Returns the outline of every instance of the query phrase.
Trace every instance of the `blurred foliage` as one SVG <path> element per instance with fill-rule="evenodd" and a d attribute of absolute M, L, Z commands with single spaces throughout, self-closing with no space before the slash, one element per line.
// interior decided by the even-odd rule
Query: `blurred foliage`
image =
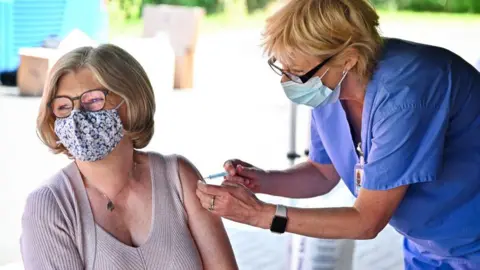
<path fill-rule="evenodd" d="M 480 0 L 371 0 L 372 2 L 377 8 L 393 10 L 398 10 L 425 11 L 439 12 L 460 13 L 480 13 Z"/>
<path fill-rule="evenodd" d="M 231 12 L 236 13 L 231 9 L 240 9 L 240 12 L 245 12 L 252 13 L 258 10 L 264 9 L 269 3 L 275 0 L 109 0 L 122 11 L 124 19 L 135 19 L 140 17 L 142 8 L 144 4 L 162 4 L 186 6 L 195 6 L 202 7 L 206 10 L 207 14 L 221 13 L 225 11 L 229 13 Z"/>
<path fill-rule="evenodd" d="M 144 4 L 166 4 L 170 5 L 191 6 L 196 6 L 205 8 L 207 14 L 210 14 L 219 12 L 223 11 L 223 1 L 221 0 L 143 0 Z M 133 1 L 135 0 L 131 0 L 129 1 Z"/>
<path fill-rule="evenodd" d="M 269 3 L 274 2 L 271 0 L 247 0 L 247 9 L 249 13 L 252 13 L 258 10 L 260 10 L 266 8 Z"/>
<path fill-rule="evenodd" d="M 117 2 L 116 4 L 118 5 L 119 9 L 123 12 L 124 18 L 128 20 L 138 18 L 140 17 L 142 4 L 143 0 L 115 0 L 111 2 Z"/>
<path fill-rule="evenodd" d="M 266 7 L 276 0 L 109 0 L 119 7 L 123 14 L 124 19 L 136 19 L 140 18 L 142 8 L 144 4 L 163 4 L 187 6 L 196 6 L 205 8 L 207 14 L 223 13 L 224 12 L 233 16 L 243 15 L 247 13 L 251 14 Z M 463 13 L 480 13 L 480 0 L 370 0 L 378 9 L 395 10 L 427 11 L 438 12 Z"/>

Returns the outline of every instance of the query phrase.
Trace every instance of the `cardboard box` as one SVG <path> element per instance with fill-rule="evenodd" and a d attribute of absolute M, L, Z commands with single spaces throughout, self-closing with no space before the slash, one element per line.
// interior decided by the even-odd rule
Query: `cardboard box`
<path fill-rule="evenodd" d="M 188 52 L 183 55 L 175 57 L 174 88 L 180 89 L 193 88 L 194 66 L 194 56 L 195 56 L 193 52 Z"/>
<path fill-rule="evenodd" d="M 129 37 L 117 38 L 111 41 L 111 43 L 122 48 L 132 55 L 142 66 L 147 74 L 155 92 L 156 97 L 160 97 L 157 94 L 169 92 L 172 90 L 174 83 L 174 76 L 175 56 L 167 35 L 163 33 L 159 33 L 153 38 Z"/>
<path fill-rule="evenodd" d="M 17 85 L 21 95 L 32 96 L 42 96 L 44 86 L 48 73 L 50 69 L 57 60 L 66 53 L 76 48 L 83 46 L 97 46 L 97 44 L 84 33 L 80 30 L 74 29 L 60 43 L 59 48 L 44 48 L 40 47 L 30 48 L 21 48 L 19 51 L 20 59 L 20 63 L 17 75 Z"/>
<path fill-rule="evenodd" d="M 40 48 L 23 48 L 19 50 L 20 59 L 20 63 L 17 74 L 17 84 L 20 94 L 27 96 L 42 96 L 44 86 L 51 63 L 51 59 L 56 57 L 56 49 Z"/>
<path fill-rule="evenodd" d="M 184 89 L 193 87 L 193 75 L 195 50 L 201 22 L 205 13 L 204 9 L 197 7 L 187 7 L 164 5 L 145 5 L 143 12 L 144 30 L 143 37 L 153 37 L 159 32 L 166 32 L 169 38 L 176 57 L 175 64 L 174 88 Z"/>

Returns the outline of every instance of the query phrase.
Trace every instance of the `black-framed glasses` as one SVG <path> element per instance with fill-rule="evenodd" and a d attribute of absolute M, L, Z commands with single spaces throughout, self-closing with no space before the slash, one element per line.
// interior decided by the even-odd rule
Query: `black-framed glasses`
<path fill-rule="evenodd" d="M 306 73 L 302 75 L 296 75 L 289 72 L 285 71 L 280 67 L 276 64 L 277 61 L 275 57 L 270 58 L 268 61 L 269 66 L 271 67 L 274 72 L 281 76 L 284 75 L 292 81 L 303 84 L 313 77 L 333 56 L 330 56 Z"/>
<path fill-rule="evenodd" d="M 64 118 L 69 116 L 74 108 L 74 104 L 75 100 L 79 100 L 82 110 L 89 111 L 93 112 L 102 110 L 105 106 L 106 97 L 110 91 L 103 89 L 93 89 L 87 91 L 76 97 L 62 96 L 56 96 L 49 102 L 49 106 L 53 112 L 56 117 L 60 118 Z"/>

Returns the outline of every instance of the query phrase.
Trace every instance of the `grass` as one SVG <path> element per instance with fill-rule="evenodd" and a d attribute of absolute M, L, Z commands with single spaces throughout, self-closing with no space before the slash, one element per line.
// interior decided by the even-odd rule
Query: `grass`
<path fill-rule="evenodd" d="M 381 22 L 399 22 L 427 24 L 439 24 L 470 25 L 475 24 L 480 28 L 480 14 L 458 14 L 444 13 L 422 12 L 400 11 L 379 11 L 380 18 Z M 206 16 L 201 23 L 201 33 L 212 33 L 225 30 L 244 29 L 259 29 L 263 26 L 264 22 L 268 15 L 267 12 L 258 12 L 247 16 L 239 17 L 234 17 L 223 14 L 218 14 Z M 143 24 L 142 19 L 129 20 L 127 21 L 122 19 L 118 11 L 110 12 L 110 36 L 127 35 L 132 35 L 137 36 L 141 35 Z"/>

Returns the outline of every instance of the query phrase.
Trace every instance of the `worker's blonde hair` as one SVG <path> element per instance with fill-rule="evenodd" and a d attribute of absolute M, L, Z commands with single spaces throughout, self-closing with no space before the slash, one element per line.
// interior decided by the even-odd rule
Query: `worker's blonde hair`
<path fill-rule="evenodd" d="M 355 48 L 358 52 L 358 62 L 352 70 L 364 78 L 370 77 L 376 63 L 376 59 L 382 44 L 382 40 L 377 29 L 379 22 L 379 17 L 370 3 L 366 0 L 289 0 L 286 4 L 268 19 L 265 27 L 263 44 L 265 51 L 270 57 L 274 57 L 283 63 L 291 63 L 294 54 L 301 54 L 307 56 L 321 57 L 325 58 L 340 53 L 347 48 Z"/>
<path fill-rule="evenodd" d="M 127 106 L 127 122 L 123 123 L 126 133 L 132 140 L 135 148 L 144 148 L 150 141 L 154 132 L 154 124 L 155 102 L 153 89 L 146 73 L 138 61 L 126 51 L 114 45 L 106 44 L 95 48 L 91 47 L 81 47 L 66 54 L 57 61 L 50 72 L 45 86 L 37 121 L 37 132 L 41 140 L 55 153 L 64 153 L 69 155 L 68 150 L 61 144 L 57 144 L 58 138 L 54 131 L 55 116 L 50 108 L 49 103 L 57 94 L 58 83 L 64 75 L 85 68 L 89 69 L 104 88 L 120 96 L 125 102 Z"/>

